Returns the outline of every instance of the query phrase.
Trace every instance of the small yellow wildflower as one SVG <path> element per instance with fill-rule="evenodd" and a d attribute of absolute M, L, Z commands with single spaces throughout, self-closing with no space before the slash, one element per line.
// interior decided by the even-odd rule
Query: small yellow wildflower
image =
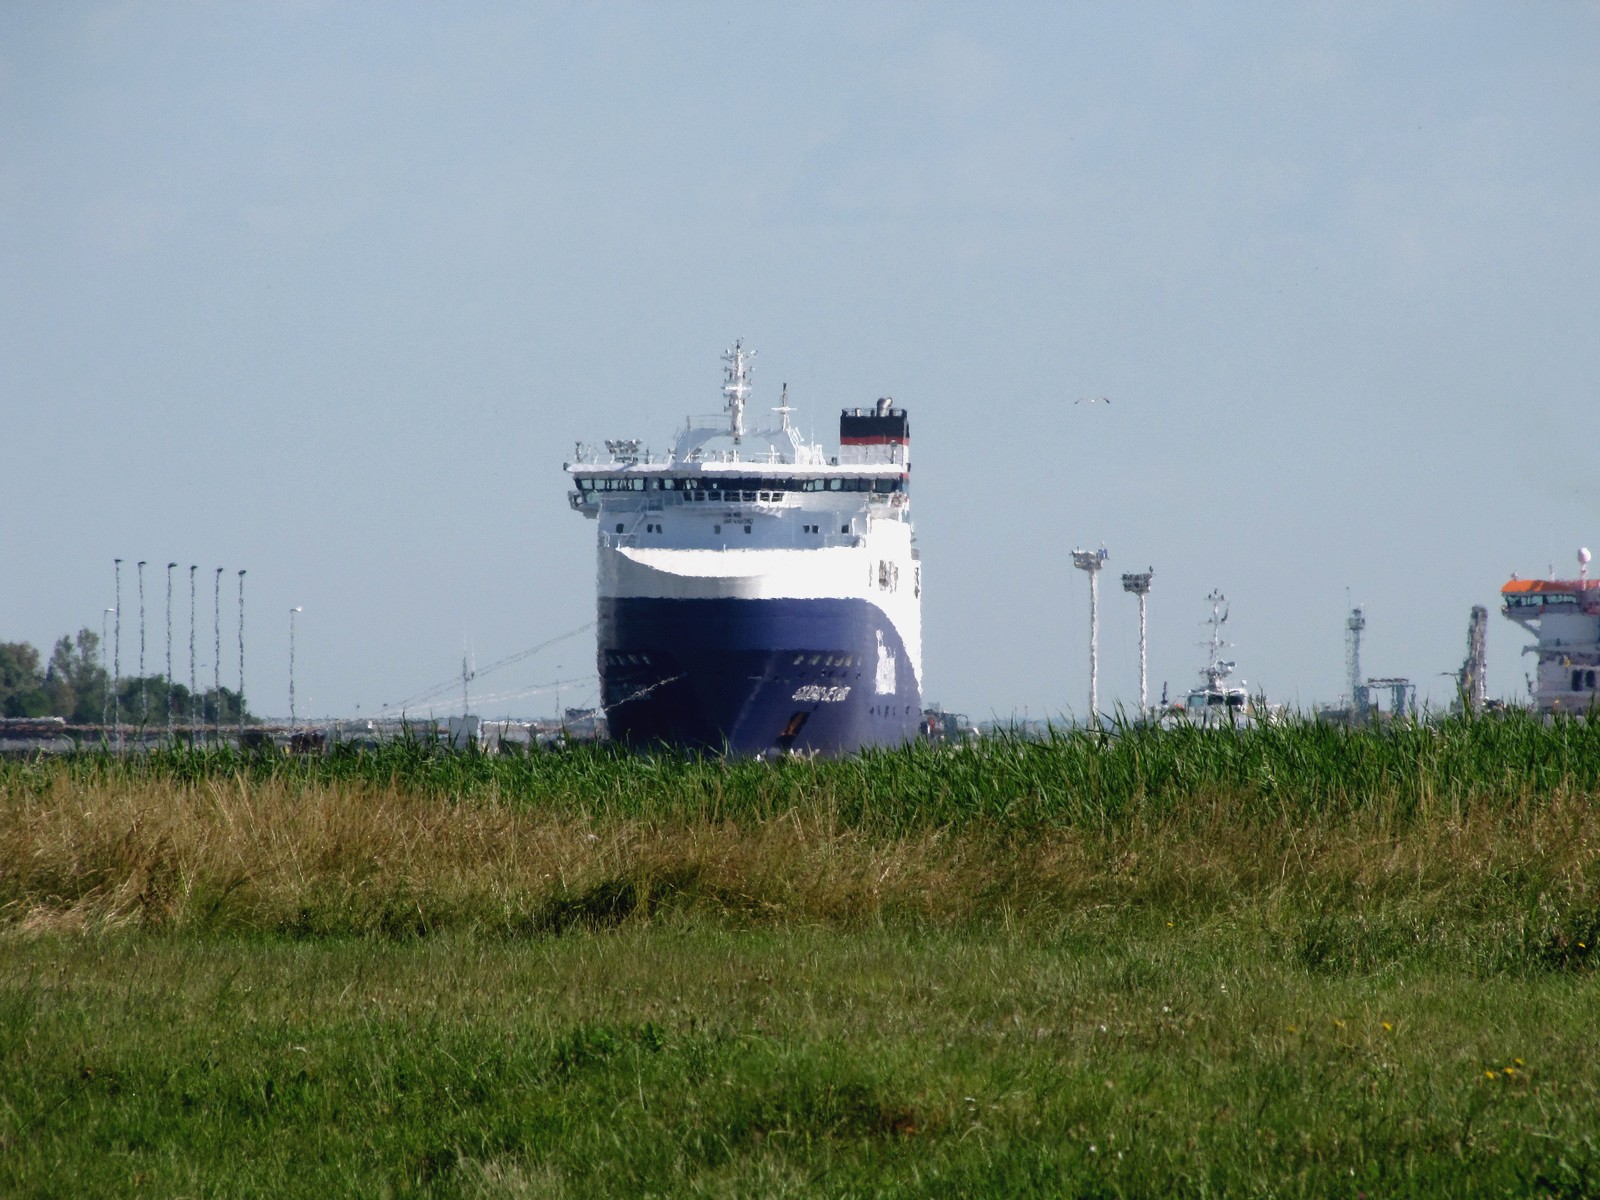
<path fill-rule="evenodd" d="M 1388 1021 L 1384 1021 L 1381 1023 L 1383 1029 L 1387 1032 L 1392 1032 L 1394 1027 L 1392 1023 Z"/>
<path fill-rule="evenodd" d="M 1513 1061 L 1514 1064 L 1519 1067 L 1525 1066 L 1524 1060 L 1520 1058 L 1514 1058 Z"/>
<path fill-rule="evenodd" d="M 1492 1080 L 1496 1078 L 1496 1073 L 1492 1070 L 1486 1070 L 1485 1073 L 1486 1078 Z"/>

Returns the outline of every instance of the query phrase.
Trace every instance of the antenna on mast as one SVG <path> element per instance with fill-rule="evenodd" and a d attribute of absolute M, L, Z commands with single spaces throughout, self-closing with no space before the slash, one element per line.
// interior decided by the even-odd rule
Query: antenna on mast
<path fill-rule="evenodd" d="M 1208 663 L 1202 674 L 1210 688 L 1218 688 L 1228 678 L 1236 664 L 1232 661 L 1220 659 L 1220 650 L 1229 644 L 1221 638 L 1220 627 L 1228 620 L 1229 612 L 1227 599 L 1220 589 L 1215 589 L 1206 599 L 1211 603 L 1212 611 L 1209 621 L 1211 632 L 1207 642 L 1208 652 Z"/>
<path fill-rule="evenodd" d="M 783 382 L 779 405 L 773 410 L 780 416 L 780 429 L 786 433 L 791 429 L 789 417 L 793 410 L 788 402 L 787 391 L 787 383 Z"/>
<path fill-rule="evenodd" d="M 728 365 L 725 369 L 725 380 L 722 390 L 727 400 L 726 410 L 730 419 L 730 433 L 737 444 L 744 434 L 743 414 L 746 401 L 751 389 L 749 360 L 755 355 L 753 351 L 748 352 L 743 349 L 742 339 L 736 339 L 734 345 L 721 358 Z"/>

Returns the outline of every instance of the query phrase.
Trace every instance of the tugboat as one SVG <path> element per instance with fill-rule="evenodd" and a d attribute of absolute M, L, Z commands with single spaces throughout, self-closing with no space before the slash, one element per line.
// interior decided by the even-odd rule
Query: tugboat
<path fill-rule="evenodd" d="M 781 753 L 838 754 L 915 739 L 921 722 L 920 560 L 910 516 L 909 421 L 889 397 L 840 413 L 840 453 L 828 456 L 793 428 L 786 384 L 767 426 L 747 428 L 752 353 L 738 341 L 723 355 L 725 408 L 715 416 L 688 419 L 665 457 L 658 459 L 636 439 L 606 441 L 604 456 L 581 443 L 567 470 L 572 508 L 597 523 L 597 661 L 607 728 L 614 741 L 738 755 Z"/>
<path fill-rule="evenodd" d="M 1220 651 L 1228 644 L 1221 637 L 1220 631 L 1229 614 L 1226 597 L 1217 589 L 1206 598 L 1211 606 L 1207 664 L 1200 670 L 1200 683 L 1189 692 L 1183 701 L 1168 705 L 1163 714 L 1165 722 L 1171 724 L 1212 725 L 1242 724 L 1271 719 L 1273 714 L 1263 700 L 1251 696 L 1243 678 L 1231 685 L 1228 681 L 1236 665 L 1234 661 L 1220 659 Z"/>

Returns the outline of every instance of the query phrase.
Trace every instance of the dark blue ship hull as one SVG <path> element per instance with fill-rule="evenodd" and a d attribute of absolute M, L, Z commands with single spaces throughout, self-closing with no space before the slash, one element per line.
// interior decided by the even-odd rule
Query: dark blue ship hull
<path fill-rule="evenodd" d="M 696 599 L 623 598 L 599 600 L 598 664 L 608 727 L 613 738 L 632 745 L 664 744 L 686 749 L 744 755 L 788 751 L 839 755 L 870 746 L 901 744 L 917 736 L 921 705 L 917 681 L 899 634 L 878 608 L 860 599 Z"/>

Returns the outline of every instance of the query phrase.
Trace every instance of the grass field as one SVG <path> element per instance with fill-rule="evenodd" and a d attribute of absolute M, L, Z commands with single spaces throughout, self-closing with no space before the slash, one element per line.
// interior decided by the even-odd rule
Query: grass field
<path fill-rule="evenodd" d="M 306 761 L 182 754 L 124 763 L 98 757 L 0 765 L 0 1195 L 1458 1195 L 1591 1195 L 1600 1192 L 1600 1061 L 1594 942 L 1600 934 L 1600 725 L 1511 719 L 1355 733 L 1298 724 L 1242 732 L 1144 731 L 878 754 L 837 762 L 726 763 L 581 751 L 500 760 L 439 754 L 416 747 Z"/>

